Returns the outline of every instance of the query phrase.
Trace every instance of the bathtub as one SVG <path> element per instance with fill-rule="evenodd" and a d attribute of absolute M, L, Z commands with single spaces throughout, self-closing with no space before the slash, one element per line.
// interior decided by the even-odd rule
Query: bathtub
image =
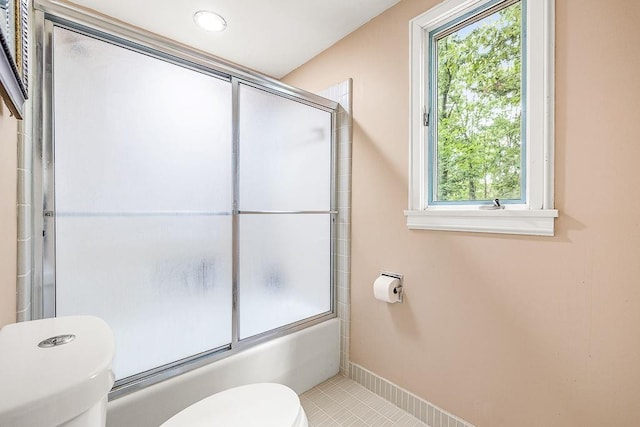
<path fill-rule="evenodd" d="M 284 384 L 301 393 L 337 374 L 339 370 L 339 320 L 335 318 L 279 338 L 258 345 L 207 365 L 110 401 L 107 408 L 107 427 L 156 427 L 181 410 L 209 395 L 236 386 L 258 382 L 276 382 Z"/>

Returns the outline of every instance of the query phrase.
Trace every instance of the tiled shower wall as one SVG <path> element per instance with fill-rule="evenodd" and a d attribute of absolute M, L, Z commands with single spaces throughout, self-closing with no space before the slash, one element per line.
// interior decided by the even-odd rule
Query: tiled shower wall
<path fill-rule="evenodd" d="M 18 124 L 17 195 L 18 228 L 17 233 L 17 273 L 16 290 L 17 294 L 16 317 L 17 322 L 31 320 L 31 292 L 33 276 L 32 255 L 33 230 L 32 215 L 32 162 L 33 154 L 31 133 L 27 130 L 30 123 L 30 109 L 28 105 L 25 109 L 26 118 Z"/>
<path fill-rule="evenodd" d="M 33 82 L 33 73 L 30 72 L 28 85 L 29 91 L 29 96 L 24 106 L 24 119 L 18 122 L 17 195 L 17 269 L 16 292 L 16 322 L 32 320 L 33 311 L 32 300 L 32 288 L 34 272 L 33 257 L 34 225 L 33 216 L 35 212 L 33 208 L 33 152 L 33 118 L 32 113 L 35 94 Z M 30 32 L 28 43 L 30 55 L 25 60 L 28 64 L 37 56 L 33 53 L 34 45 L 33 32 Z M 33 12 L 30 6 L 27 28 L 33 28 Z M 33 66 L 27 65 L 32 71 Z"/>
<path fill-rule="evenodd" d="M 337 266 L 336 270 L 337 314 L 340 321 L 340 371 L 343 375 L 348 376 L 349 360 L 350 303 L 350 243 L 351 221 L 351 166 L 352 144 L 352 112 L 351 108 L 352 102 L 352 80 L 348 79 L 321 92 L 319 95 L 339 103 L 339 108 L 337 124 L 337 191 L 337 209 L 336 240 L 335 245 Z"/>

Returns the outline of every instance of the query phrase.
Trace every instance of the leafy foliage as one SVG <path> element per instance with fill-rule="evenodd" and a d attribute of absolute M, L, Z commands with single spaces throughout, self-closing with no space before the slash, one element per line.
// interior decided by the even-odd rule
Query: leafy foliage
<path fill-rule="evenodd" d="M 439 201 L 489 200 L 496 199 L 521 199 L 521 179 L 522 77 L 521 3 L 518 2 L 480 20 L 465 26 L 436 40 L 437 80 L 437 142 L 436 146 L 437 170 L 437 188 L 434 194 Z"/>

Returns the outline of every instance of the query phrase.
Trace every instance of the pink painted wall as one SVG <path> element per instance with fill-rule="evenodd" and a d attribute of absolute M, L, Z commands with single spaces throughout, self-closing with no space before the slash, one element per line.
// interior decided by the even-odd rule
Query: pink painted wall
<path fill-rule="evenodd" d="M 16 276 L 17 232 L 16 199 L 17 177 L 17 120 L 11 116 L 9 111 L 5 104 L 0 99 L 0 327 L 6 324 L 16 322 Z"/>
<path fill-rule="evenodd" d="M 478 426 L 640 426 L 640 2 L 633 0 L 556 0 L 556 162 L 555 203 L 560 212 L 554 238 L 407 230 L 403 211 L 407 206 L 409 58 L 408 21 L 439 2 L 435 0 L 404 0 L 284 78 L 287 83 L 314 91 L 353 77 L 354 93 L 352 300 L 351 358 L 357 363 Z M 405 274 L 406 299 L 403 305 L 387 305 L 372 298 L 371 284 L 381 269 Z"/>

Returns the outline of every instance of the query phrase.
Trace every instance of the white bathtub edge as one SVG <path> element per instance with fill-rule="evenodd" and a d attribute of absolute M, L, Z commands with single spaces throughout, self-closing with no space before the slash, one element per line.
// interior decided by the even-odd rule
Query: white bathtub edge
<path fill-rule="evenodd" d="M 140 390 L 109 402 L 107 410 L 107 427 L 124 427 L 134 425 L 140 427 L 156 427 L 176 413 L 190 405 L 214 393 L 233 387 L 256 382 L 275 382 L 287 385 L 298 393 L 304 392 L 338 373 L 340 352 L 339 345 L 339 320 L 335 318 L 316 325 L 256 346 L 229 357 Z"/>

